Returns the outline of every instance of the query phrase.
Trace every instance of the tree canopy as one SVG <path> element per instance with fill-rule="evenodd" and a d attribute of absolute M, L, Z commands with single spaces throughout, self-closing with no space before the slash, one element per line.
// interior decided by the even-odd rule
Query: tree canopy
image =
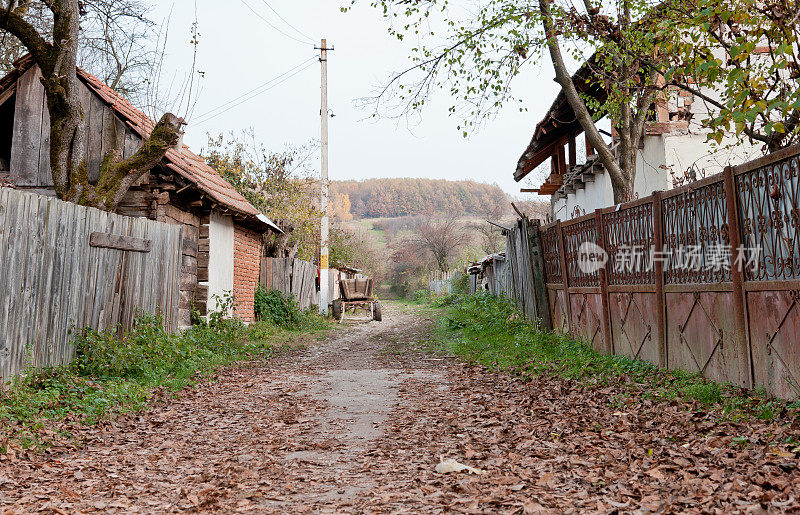
<path fill-rule="evenodd" d="M 362 181 L 332 181 L 331 186 L 332 198 L 338 199 L 337 204 L 345 203 L 341 196 L 347 196 L 349 203 L 349 213 L 356 218 L 370 218 L 397 217 L 419 215 L 451 215 L 455 213 L 462 215 L 486 215 L 488 205 L 493 209 L 498 205 L 505 209 L 509 206 L 506 194 L 498 186 L 470 181 L 455 181 L 412 178 L 395 178 L 393 179 L 370 179 Z"/>

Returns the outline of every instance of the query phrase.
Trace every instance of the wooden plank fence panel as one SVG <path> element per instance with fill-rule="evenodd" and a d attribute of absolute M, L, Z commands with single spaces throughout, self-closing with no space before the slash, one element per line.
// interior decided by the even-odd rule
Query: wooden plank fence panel
<path fill-rule="evenodd" d="M 104 212 L 29 193 L 0 188 L 0 339 L 0 379 L 5 380 L 31 366 L 63 365 L 72 360 L 74 349 L 71 343 L 77 331 L 83 328 L 101 329 L 118 326 L 130 327 L 138 312 L 162 312 L 166 327 L 173 329 L 177 326 L 182 240 L 182 228 L 144 219 L 134 219 Z M 145 253 L 90 246 L 91 234 L 96 232 L 153 240 L 153 251 Z"/>

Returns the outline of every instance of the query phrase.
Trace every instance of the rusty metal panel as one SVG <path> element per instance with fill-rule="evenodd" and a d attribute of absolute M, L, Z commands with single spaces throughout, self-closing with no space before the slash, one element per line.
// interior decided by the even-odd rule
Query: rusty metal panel
<path fill-rule="evenodd" d="M 752 349 L 755 384 L 764 387 L 769 394 L 788 399 L 798 399 L 800 395 L 800 323 L 800 289 L 786 291 L 769 291 L 747 292 L 750 326 L 750 338 Z"/>
<path fill-rule="evenodd" d="M 782 160 L 738 174 L 734 179 L 739 209 L 739 222 L 743 234 L 742 243 L 746 249 L 759 248 L 760 252 L 758 268 L 748 266 L 745 272 L 745 280 L 754 281 L 800 279 L 800 209 L 800 182 L 798 178 L 800 174 L 800 155 L 794 155 Z"/>
<path fill-rule="evenodd" d="M 722 177 L 702 186 L 681 189 L 676 194 L 672 194 L 663 199 L 662 204 L 664 237 L 663 242 L 665 254 L 665 284 L 674 284 L 731 282 L 730 259 L 730 248 L 725 255 L 725 248 L 730 242 L 724 181 Z M 690 255 L 686 252 L 693 247 L 697 250 Z"/>
<path fill-rule="evenodd" d="M 609 296 L 610 315 L 612 336 L 614 347 L 614 354 L 627 356 L 636 359 L 644 360 L 659 365 L 657 325 L 657 294 L 647 292 L 611 292 Z"/>
<path fill-rule="evenodd" d="M 541 230 L 541 234 L 546 281 L 548 283 L 562 283 L 562 279 L 558 240 L 558 228 L 556 224 Z"/>
<path fill-rule="evenodd" d="M 570 293 L 571 310 L 573 335 L 589 345 L 595 350 L 599 352 L 606 352 L 606 343 L 603 336 L 603 324 L 602 326 L 603 314 L 602 297 L 600 293 Z"/>
<path fill-rule="evenodd" d="M 582 245 L 587 242 L 598 244 L 599 240 L 595 216 L 593 214 L 576 222 L 565 223 L 562 227 L 562 231 L 564 236 L 564 244 L 566 255 L 566 262 L 569 285 L 572 287 L 600 287 L 599 273 L 596 271 L 592 273 L 586 273 L 580 268 L 578 254 Z"/>
<path fill-rule="evenodd" d="M 603 212 L 601 224 L 603 231 L 604 242 L 603 246 L 609 256 L 607 271 L 608 285 L 637 284 L 655 284 L 655 275 L 648 256 L 654 243 L 653 212 L 652 196 L 619 209 Z M 626 264 L 627 255 L 629 251 L 641 251 L 641 258 Z"/>
<path fill-rule="evenodd" d="M 703 377 L 720 382 L 728 382 L 740 386 L 747 386 L 749 381 L 749 371 L 739 366 L 741 347 L 737 345 L 737 320 L 731 315 L 734 310 L 734 293 L 730 291 L 709 292 L 705 290 L 666 293 L 667 352 L 669 368 L 701 373 Z"/>
<path fill-rule="evenodd" d="M 569 329 L 566 307 L 565 306 L 565 295 L 563 289 L 548 288 L 549 301 L 551 312 L 551 316 L 553 327 L 556 332 L 566 333 Z"/>

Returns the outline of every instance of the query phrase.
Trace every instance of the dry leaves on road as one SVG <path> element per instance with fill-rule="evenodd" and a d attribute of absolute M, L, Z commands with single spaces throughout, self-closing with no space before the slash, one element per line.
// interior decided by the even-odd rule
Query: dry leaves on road
<path fill-rule="evenodd" d="M 587 387 L 569 380 L 541 377 L 528 382 L 444 359 L 398 353 L 423 341 L 430 322 L 413 313 L 390 313 L 392 322 L 354 327 L 299 356 L 231 368 L 214 380 L 182 392 L 178 399 L 165 399 L 147 412 L 81 430 L 84 449 L 57 446 L 42 454 L 13 451 L 0 460 L 0 513 L 150 512 L 541 513 L 784 512 L 800 510 L 800 475 L 796 443 L 800 430 L 798 421 L 727 423 L 683 403 L 657 403 L 635 396 L 621 409 L 608 402 L 622 391 L 617 386 Z M 442 456 L 482 470 L 484 474 L 439 474 L 434 469 Z"/>

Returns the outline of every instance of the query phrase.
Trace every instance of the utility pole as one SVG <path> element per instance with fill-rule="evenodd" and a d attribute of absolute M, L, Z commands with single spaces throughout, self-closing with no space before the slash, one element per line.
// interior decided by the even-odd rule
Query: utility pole
<path fill-rule="evenodd" d="M 328 49 L 326 39 L 322 39 L 320 48 L 321 78 L 321 207 L 322 214 L 321 225 L 321 243 L 319 267 L 320 271 L 320 294 L 319 311 L 323 316 L 327 316 L 330 299 L 329 290 L 329 199 L 328 168 L 329 164 L 328 157 L 328 121 L 327 76 L 327 55 Z"/>

